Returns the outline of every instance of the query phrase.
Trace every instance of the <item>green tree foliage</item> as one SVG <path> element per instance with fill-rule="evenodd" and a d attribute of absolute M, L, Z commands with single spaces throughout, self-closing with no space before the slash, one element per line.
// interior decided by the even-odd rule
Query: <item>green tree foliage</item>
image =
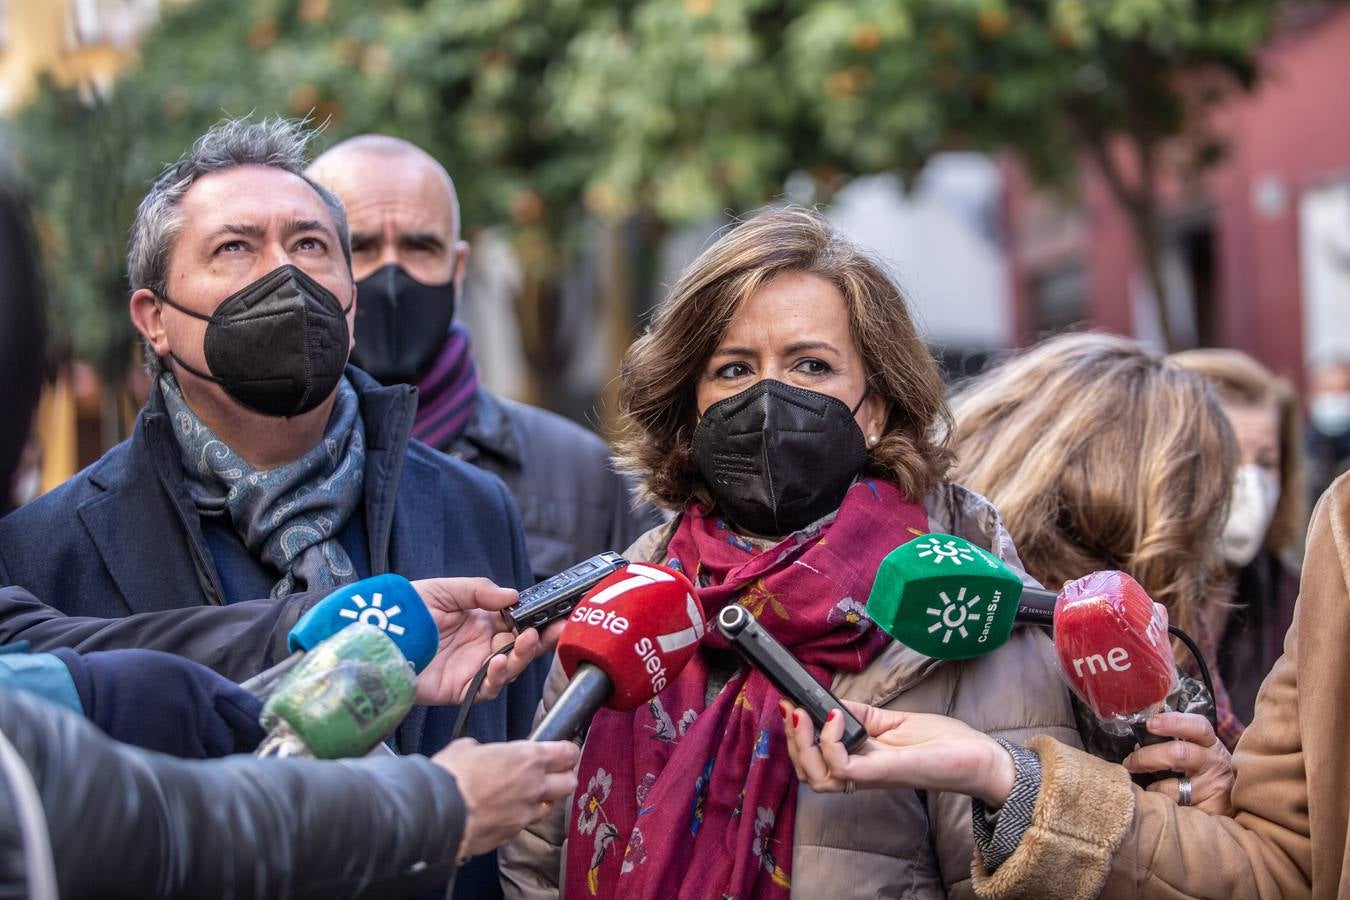
<path fill-rule="evenodd" d="M 792 173 L 807 173 L 822 197 L 854 175 L 883 171 L 914 172 L 934 151 L 959 147 L 1015 151 L 1045 184 L 1068 184 L 1081 153 L 1094 160 L 1134 224 L 1144 260 L 1155 259 L 1158 190 L 1164 148 L 1201 166 L 1213 160 L 1217 143 L 1204 127 L 1206 111 L 1233 87 L 1252 83 L 1254 50 L 1270 31 L 1275 0 L 630 0 L 254 0 L 225 4 L 200 0 L 165 5 L 162 21 L 142 43 L 139 61 L 96 103 L 48 86 L 16 122 L 21 160 L 31 177 L 74 350 L 116 380 L 130 339 L 122 258 L 130 217 L 150 178 L 208 126 L 225 115 L 310 115 L 326 128 L 325 141 L 371 130 L 401 135 L 429 149 L 456 175 L 468 225 L 508 224 L 540 307 L 567 265 L 584 222 L 595 219 L 680 225 L 726 209 L 746 209 L 776 197 Z"/>
<path fill-rule="evenodd" d="M 605 151 L 586 194 L 593 210 L 616 213 L 642 208 L 670 221 L 696 217 L 722 205 L 746 206 L 775 194 L 793 169 L 809 171 L 826 190 L 852 175 L 882 171 L 913 172 L 935 151 L 956 147 L 1015 152 L 1041 184 L 1068 187 L 1083 155 L 1096 166 L 1129 220 L 1156 297 L 1165 297 L 1158 254 L 1158 193 L 1164 176 L 1185 177 L 1215 162 L 1223 145 L 1207 126 L 1209 111 L 1233 91 L 1254 84 L 1257 50 L 1270 31 L 1277 4 L 1272 0 L 743 0 L 649 0 L 570 42 L 558 80 L 559 106 L 576 135 L 600 136 Z"/>

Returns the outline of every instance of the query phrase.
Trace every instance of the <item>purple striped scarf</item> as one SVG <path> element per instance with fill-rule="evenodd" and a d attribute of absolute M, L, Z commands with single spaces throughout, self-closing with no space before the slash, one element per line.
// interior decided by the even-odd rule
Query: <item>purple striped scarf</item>
<path fill-rule="evenodd" d="M 453 323 L 447 339 L 428 373 L 418 382 L 419 400 L 412 431 L 414 437 L 435 448 L 445 450 L 463 433 L 472 417 L 479 380 L 470 348 L 470 335 L 461 323 Z"/>

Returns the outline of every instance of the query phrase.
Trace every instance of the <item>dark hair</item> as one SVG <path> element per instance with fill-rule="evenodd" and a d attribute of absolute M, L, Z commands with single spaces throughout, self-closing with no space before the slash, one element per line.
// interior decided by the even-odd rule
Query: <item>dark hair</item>
<path fill-rule="evenodd" d="M 778 275 L 795 271 L 817 275 L 837 287 L 847 304 L 850 330 L 864 362 L 869 392 L 885 400 L 885 421 L 879 443 L 868 450 L 867 472 L 893 482 L 912 498 L 919 498 L 943 478 L 952 460 L 943 436 L 951 427 L 938 367 L 919 338 L 900 290 L 878 265 L 813 211 L 790 208 L 764 211 L 727 231 L 686 269 L 658 309 L 647 332 L 630 347 L 621 363 L 619 404 L 626 432 L 617 444 L 617 459 L 624 470 L 642 480 L 644 494 L 663 506 L 680 510 L 692 502 L 711 504 L 711 496 L 692 458 L 692 435 L 696 420 L 695 378 L 724 335 L 743 301 Z"/>
<path fill-rule="evenodd" d="M 12 481 L 28 436 L 44 373 L 45 357 L 45 295 L 38 262 L 37 246 L 26 206 L 0 178 L 0 271 L 5 275 L 0 281 L 0 466 L 0 516 L 8 511 L 12 500 Z"/>

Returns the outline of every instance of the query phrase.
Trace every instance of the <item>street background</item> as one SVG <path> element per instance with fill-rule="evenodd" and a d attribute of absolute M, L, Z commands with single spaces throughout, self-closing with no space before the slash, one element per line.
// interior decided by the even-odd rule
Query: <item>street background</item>
<path fill-rule="evenodd" d="M 323 129 L 317 148 L 371 130 L 411 139 L 440 159 L 457 182 L 473 256 L 462 312 L 485 383 L 498 392 L 562 412 L 605 433 L 612 424 L 616 362 L 669 282 L 732 218 L 771 202 L 819 205 L 840 228 L 874 250 L 902 284 L 931 347 L 954 379 L 1056 330 L 1093 327 L 1137 337 L 1161 349 L 1232 346 L 1300 385 L 1310 364 L 1350 357 L 1350 8 L 1341 3 L 1255 0 L 641 0 L 239 0 L 0 0 L 0 156 L 24 186 L 38 222 L 54 316 L 50 372 L 23 494 L 50 489 L 128 434 L 145 387 L 126 307 L 125 242 L 133 211 L 151 179 L 214 121 L 240 114 L 304 116 Z"/>

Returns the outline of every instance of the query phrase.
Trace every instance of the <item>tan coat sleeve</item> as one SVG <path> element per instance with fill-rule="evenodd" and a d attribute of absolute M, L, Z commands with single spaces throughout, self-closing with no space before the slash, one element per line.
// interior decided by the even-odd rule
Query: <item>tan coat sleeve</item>
<path fill-rule="evenodd" d="M 1284 653 L 1260 689 L 1253 721 L 1235 751 L 1234 818 L 1212 817 L 1129 785 L 1123 770 L 1041 738 L 1029 744 L 1042 754 L 1044 778 L 1031 829 L 1016 853 L 992 876 L 975 863 L 977 894 L 990 898 L 1047 896 L 1043 887 L 1068 868 L 1076 869 L 1077 884 L 1061 896 L 1152 897 L 1211 897 L 1233 900 L 1345 896 L 1343 873 L 1350 858 L 1350 724 L 1343 712 L 1350 693 L 1350 666 L 1345 663 L 1350 641 L 1350 594 L 1347 590 L 1347 563 L 1350 559 L 1350 481 L 1342 478 L 1319 503 L 1309 535 L 1300 594 Z"/>
<path fill-rule="evenodd" d="M 1028 742 L 1042 757 L 1043 780 L 1031 828 L 1013 856 L 991 876 L 976 857 L 974 867 L 976 894 L 986 898 L 1065 897 L 1222 897 L 1226 900 L 1294 898 L 1308 895 L 1308 885 L 1284 848 L 1292 846 L 1306 859 L 1306 820 L 1301 834 L 1244 809 L 1235 820 L 1180 807 L 1167 797 L 1133 786 L 1123 768 L 1043 738 Z M 1273 759 L 1264 758 L 1265 744 L 1253 754 L 1252 738 L 1243 737 L 1243 765 L 1256 767 L 1241 773 L 1249 781 L 1262 769 L 1279 781 L 1259 791 L 1269 806 L 1263 814 L 1278 818 L 1306 796 L 1302 788 L 1290 786 L 1280 768 L 1291 763 L 1281 747 L 1274 747 Z M 1278 667 L 1261 694 L 1270 700 L 1294 686 Z M 1259 743 L 1270 731 L 1254 730 L 1249 732 Z"/>
<path fill-rule="evenodd" d="M 949 667 L 946 674 L 955 680 L 955 692 L 946 711 L 989 735 L 1015 742 L 1026 742 L 1034 736 L 1046 735 L 1075 747 L 1080 746 L 1070 697 L 1053 663 L 1053 646 L 1046 634 L 1039 628 L 1018 628 L 1005 646 L 992 654 Z M 956 793 L 935 792 L 928 795 L 931 827 L 935 852 L 949 899 L 960 900 L 974 896 L 970 864 L 974 848 L 970 798 Z"/>

